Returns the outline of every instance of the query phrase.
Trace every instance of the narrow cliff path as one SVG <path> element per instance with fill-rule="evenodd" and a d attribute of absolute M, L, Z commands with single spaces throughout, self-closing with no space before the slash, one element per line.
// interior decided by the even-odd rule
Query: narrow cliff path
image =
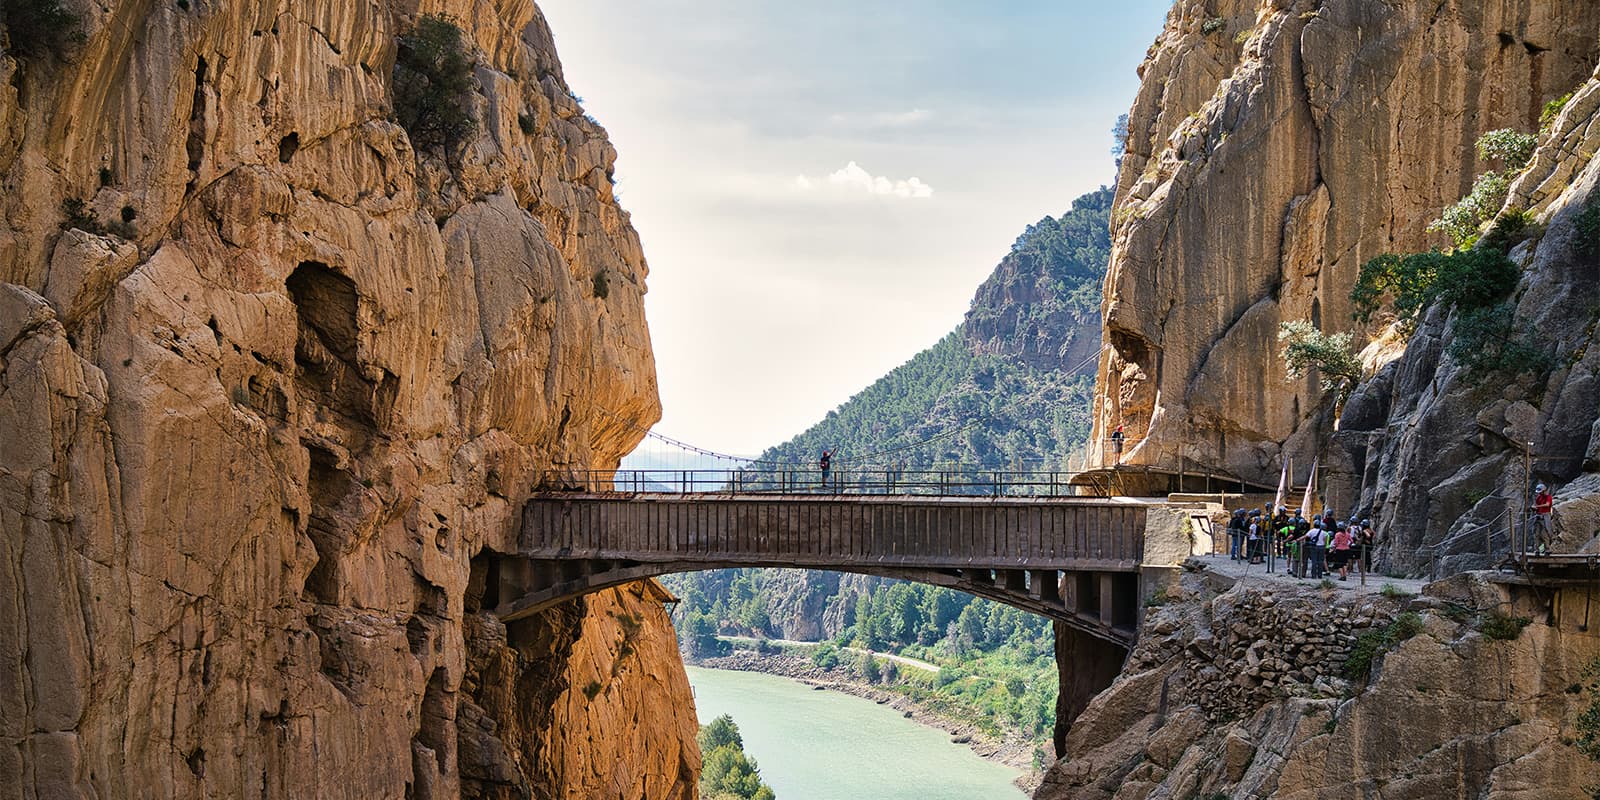
<path fill-rule="evenodd" d="M 1191 558 L 1189 562 L 1212 572 L 1232 578 L 1250 581 L 1306 586 L 1319 583 L 1311 578 L 1300 579 L 1286 573 L 1284 559 L 1278 559 L 1273 572 L 1266 572 L 1266 564 L 1251 564 L 1242 560 L 1238 561 L 1230 560 L 1224 553 Z M 1335 572 L 1329 579 L 1337 590 L 1360 594 L 1381 593 L 1387 585 L 1409 595 L 1419 595 L 1427 580 L 1384 576 L 1378 573 L 1366 573 L 1364 584 L 1358 571 L 1352 570 L 1348 580 L 1341 582 Z"/>

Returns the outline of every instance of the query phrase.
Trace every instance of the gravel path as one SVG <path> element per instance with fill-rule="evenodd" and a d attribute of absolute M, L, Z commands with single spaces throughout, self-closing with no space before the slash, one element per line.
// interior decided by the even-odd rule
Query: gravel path
<path fill-rule="evenodd" d="M 1280 558 L 1276 565 L 1276 572 L 1266 572 L 1266 565 L 1231 560 L 1224 553 L 1190 558 L 1191 563 L 1198 563 L 1215 572 L 1231 577 L 1249 580 L 1308 586 L 1319 583 L 1310 579 L 1298 579 L 1285 573 L 1285 562 Z M 1353 569 L 1348 580 L 1339 581 L 1336 573 L 1330 578 L 1337 589 L 1359 593 L 1377 593 L 1386 585 L 1392 585 L 1409 594 L 1419 594 L 1427 581 L 1422 579 L 1396 578 L 1373 573 L 1366 574 L 1363 586 L 1359 573 Z"/>

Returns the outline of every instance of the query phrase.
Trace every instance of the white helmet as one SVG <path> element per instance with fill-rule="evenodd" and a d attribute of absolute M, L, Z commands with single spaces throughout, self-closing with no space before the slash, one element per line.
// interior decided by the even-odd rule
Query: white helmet
<path fill-rule="evenodd" d="M 1534 489 L 1538 492 L 1542 492 L 1546 491 L 1547 486 L 1543 483 L 1539 483 Z"/>

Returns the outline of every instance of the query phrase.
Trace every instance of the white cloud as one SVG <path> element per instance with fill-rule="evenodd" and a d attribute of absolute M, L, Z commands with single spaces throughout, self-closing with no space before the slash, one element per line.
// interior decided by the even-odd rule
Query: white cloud
<path fill-rule="evenodd" d="M 833 113 L 828 118 L 830 123 L 843 127 L 869 129 L 910 127 L 926 121 L 932 117 L 932 111 L 920 108 L 914 108 L 903 111 L 890 111 L 866 113 Z"/>
<path fill-rule="evenodd" d="M 933 196 L 933 187 L 914 176 L 902 180 L 873 175 L 851 160 L 846 166 L 828 175 L 825 180 L 827 185 L 851 191 L 862 190 L 871 195 L 909 199 L 924 199 Z M 801 175 L 794 178 L 794 185 L 800 190 L 812 190 L 825 181 Z"/>

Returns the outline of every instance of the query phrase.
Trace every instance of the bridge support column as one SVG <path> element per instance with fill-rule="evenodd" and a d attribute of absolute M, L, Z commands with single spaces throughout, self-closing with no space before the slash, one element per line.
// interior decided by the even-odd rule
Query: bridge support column
<path fill-rule="evenodd" d="M 1099 617 L 1102 623 L 1108 626 L 1114 626 L 1116 622 L 1116 585 L 1115 576 L 1110 573 L 1100 573 L 1095 576 L 1098 581 Z"/>
<path fill-rule="evenodd" d="M 1037 570 L 1032 573 L 1032 583 L 1036 588 L 1037 598 L 1042 602 L 1053 605 L 1059 606 L 1063 605 L 1060 589 L 1060 581 L 1059 572 L 1052 570 Z"/>
<path fill-rule="evenodd" d="M 1059 685 L 1053 740 L 1057 758 L 1064 754 L 1066 736 L 1076 718 L 1097 694 L 1110 686 L 1121 671 L 1129 651 L 1095 636 L 1090 635 L 1057 621 L 1054 626 Z"/>
<path fill-rule="evenodd" d="M 1005 570 L 1005 571 L 1005 584 L 1004 588 L 1012 592 L 1025 595 L 1027 592 L 1027 570 Z"/>

